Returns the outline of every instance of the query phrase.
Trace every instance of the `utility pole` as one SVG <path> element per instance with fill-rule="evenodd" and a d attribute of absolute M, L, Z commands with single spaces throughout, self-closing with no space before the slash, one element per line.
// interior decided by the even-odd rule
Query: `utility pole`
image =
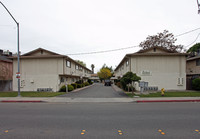
<path fill-rule="evenodd" d="M 17 73 L 18 77 L 17 75 L 18 81 L 18 97 L 22 96 L 20 94 L 20 60 L 19 45 L 19 24 L 13 16 L 2 2 L 0 1 L 1 4 L 6 10 L 12 18 L 17 25 L 17 53 L 18 67 Z"/>
<path fill-rule="evenodd" d="M 197 0 L 198 10 L 198 14 L 200 14 L 200 2 Z"/>

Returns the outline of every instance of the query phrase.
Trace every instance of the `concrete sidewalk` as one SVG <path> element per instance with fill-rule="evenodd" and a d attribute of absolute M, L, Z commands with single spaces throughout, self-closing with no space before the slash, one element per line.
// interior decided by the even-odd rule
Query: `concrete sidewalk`
<path fill-rule="evenodd" d="M 200 97 L 171 97 L 159 98 L 161 97 L 155 98 L 76 98 L 58 97 L 39 97 L 41 98 L 35 97 L 1 97 L 0 100 L 0 102 L 5 102 L 9 103 L 16 102 L 22 102 L 29 103 L 27 102 L 34 103 L 44 102 L 49 103 L 80 103 L 84 102 L 91 103 L 89 102 L 94 103 L 94 102 L 98 103 L 121 103 L 119 102 L 126 103 L 143 103 L 148 102 L 146 103 L 155 102 L 200 102 Z"/>

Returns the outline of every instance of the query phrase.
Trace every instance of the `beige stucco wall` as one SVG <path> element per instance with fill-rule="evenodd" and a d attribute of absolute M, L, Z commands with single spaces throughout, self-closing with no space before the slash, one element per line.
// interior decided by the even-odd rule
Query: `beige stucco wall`
<path fill-rule="evenodd" d="M 89 77 L 90 77 L 90 71 L 89 71 L 85 68 L 82 66 L 82 70 L 78 69 L 75 69 L 75 67 L 77 64 L 72 61 L 70 61 L 71 63 L 71 67 L 67 67 L 66 64 L 66 58 L 64 61 L 64 74 L 76 76 Z"/>
<path fill-rule="evenodd" d="M 128 59 L 124 61 L 121 65 L 117 71 L 115 71 L 115 76 L 117 77 L 121 77 L 126 73 L 129 71 L 130 71 L 131 67 L 130 69 L 131 63 L 130 59 Z M 126 62 L 129 61 L 129 63 L 127 66 Z"/>
<path fill-rule="evenodd" d="M 20 60 L 21 84 L 21 91 L 37 91 L 37 88 L 53 88 L 53 91 L 58 91 L 59 89 L 59 84 L 60 80 L 59 78 L 59 74 L 62 74 L 63 70 L 63 64 L 62 59 L 58 58 L 50 58 L 52 59 L 46 58 L 48 59 L 22 59 Z M 16 91 L 17 91 L 17 80 L 15 76 L 16 76 L 17 68 L 17 61 L 18 60 L 14 59 L 13 64 L 13 90 Z"/>
<path fill-rule="evenodd" d="M 185 56 L 132 56 L 131 61 L 131 71 L 141 77 L 141 81 L 149 82 L 149 86 L 158 86 L 159 90 L 164 87 L 167 90 L 185 90 L 186 88 L 186 60 Z M 121 74 L 125 74 L 127 70 L 120 71 L 119 72 L 120 68 L 115 72 L 116 76 L 121 76 Z M 141 73 L 144 72 L 149 73 L 145 75 Z M 180 80 L 180 84 L 178 84 L 178 80 Z"/>
<path fill-rule="evenodd" d="M 72 61 L 71 62 L 71 68 L 67 67 L 66 64 L 66 59 L 61 57 L 62 58 L 40 58 L 22 59 L 20 60 L 21 84 L 21 91 L 37 91 L 37 88 L 53 88 L 53 92 L 59 91 L 60 87 L 66 84 L 70 84 L 79 80 L 80 80 L 80 76 L 85 77 L 90 77 L 89 71 L 84 68 L 82 69 L 84 70 L 76 70 L 75 67 L 76 64 Z M 13 64 L 13 90 L 16 91 L 18 86 L 16 77 L 17 67 L 17 61 L 18 60 L 14 59 Z M 64 80 L 64 82 L 61 82 L 61 76 Z M 73 77 L 69 77 L 69 75 L 75 76 Z"/>

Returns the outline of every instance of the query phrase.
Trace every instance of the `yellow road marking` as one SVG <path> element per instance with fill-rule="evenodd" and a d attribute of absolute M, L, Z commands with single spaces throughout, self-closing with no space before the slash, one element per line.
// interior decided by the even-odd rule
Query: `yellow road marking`
<path fill-rule="evenodd" d="M 194 130 L 197 132 L 199 132 L 199 130 Z"/>
<path fill-rule="evenodd" d="M 118 130 L 118 132 L 123 132 L 120 130 Z"/>
<path fill-rule="evenodd" d="M 5 130 L 7 131 L 5 131 L 3 132 L 8 133 L 8 130 Z"/>
<path fill-rule="evenodd" d="M 163 131 L 159 129 L 158 131 L 161 132 Z"/>
<path fill-rule="evenodd" d="M 85 132 L 87 130 L 82 130 L 82 132 Z"/>
<path fill-rule="evenodd" d="M 122 135 L 122 132 L 120 132 L 119 135 Z"/>
<path fill-rule="evenodd" d="M 80 133 L 83 135 L 86 133 L 82 132 Z"/>
<path fill-rule="evenodd" d="M 165 133 L 163 132 L 160 133 L 163 135 L 165 135 Z"/>

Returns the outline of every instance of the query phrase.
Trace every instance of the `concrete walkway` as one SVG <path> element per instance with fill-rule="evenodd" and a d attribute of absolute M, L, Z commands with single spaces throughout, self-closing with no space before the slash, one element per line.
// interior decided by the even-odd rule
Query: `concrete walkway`
<path fill-rule="evenodd" d="M 57 97 L 43 97 L 39 98 L 31 97 L 1 97 L 0 100 L 0 102 L 25 102 L 36 103 L 40 102 L 55 103 L 73 103 L 90 102 L 107 103 L 117 103 L 121 102 L 126 103 L 131 103 L 135 102 L 136 103 L 153 102 L 200 102 L 200 97 L 172 97 L 158 98 L 160 97 L 154 98 L 75 98 Z"/>

